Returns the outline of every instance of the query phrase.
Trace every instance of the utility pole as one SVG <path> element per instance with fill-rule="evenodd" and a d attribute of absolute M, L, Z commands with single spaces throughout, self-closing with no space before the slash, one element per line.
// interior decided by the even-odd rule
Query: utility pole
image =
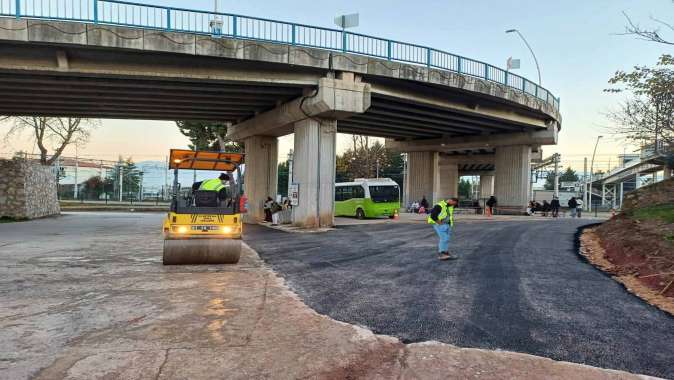
<path fill-rule="evenodd" d="M 559 153 L 555 153 L 554 164 L 555 162 L 554 169 L 554 196 L 558 198 L 559 196 L 559 165 L 560 157 Z"/>
<path fill-rule="evenodd" d="M 588 195 L 587 188 L 588 190 L 588 185 L 587 178 L 588 180 L 587 173 L 588 168 L 587 163 L 587 157 L 585 157 L 584 160 L 584 166 L 583 187 L 583 199 L 584 207 L 587 208 L 587 203 Z"/>
<path fill-rule="evenodd" d="M 379 179 L 379 175 L 380 161 L 378 157 L 376 160 L 376 178 Z"/>
<path fill-rule="evenodd" d="M 291 194 L 291 189 L 293 181 L 293 167 L 294 153 L 292 149 L 291 149 L 288 154 L 288 190 L 287 194 L 289 199 Z"/>
<path fill-rule="evenodd" d="M 145 172 L 141 171 L 139 173 L 140 178 L 139 191 L 139 198 L 138 196 L 139 201 L 142 201 L 143 199 L 143 177 L 144 173 Z"/>
<path fill-rule="evenodd" d="M 75 160 L 75 165 L 74 184 L 74 199 L 78 199 L 78 153 L 77 144 L 75 144 L 76 151 Z"/>
<path fill-rule="evenodd" d="M 168 190 L 169 186 L 168 181 L 169 163 L 168 161 L 169 159 L 167 155 L 165 161 L 166 164 L 164 172 L 164 182 L 163 191 L 162 195 L 164 200 L 168 198 Z"/>
<path fill-rule="evenodd" d="M 123 200 L 123 167 L 120 163 L 119 168 L 119 184 L 120 182 L 119 189 L 119 198 L 120 204 Z"/>
<path fill-rule="evenodd" d="M 597 138 L 592 157 L 591 166 L 590 164 L 589 183 L 589 203 L 587 204 L 587 208 L 590 213 L 592 210 L 592 194 L 593 174 L 593 170 L 594 162 L 599 141 L 603 136 L 599 135 Z"/>

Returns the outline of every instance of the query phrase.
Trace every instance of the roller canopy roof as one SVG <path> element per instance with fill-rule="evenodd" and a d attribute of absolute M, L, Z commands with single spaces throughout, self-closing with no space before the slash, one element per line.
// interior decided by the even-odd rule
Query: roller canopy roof
<path fill-rule="evenodd" d="M 217 152 L 205 151 L 196 151 L 172 149 L 170 152 L 170 161 L 169 165 L 171 169 L 185 169 L 204 170 L 227 171 L 233 171 L 237 169 L 238 165 L 242 164 L 244 159 L 244 154 L 238 153 Z"/>

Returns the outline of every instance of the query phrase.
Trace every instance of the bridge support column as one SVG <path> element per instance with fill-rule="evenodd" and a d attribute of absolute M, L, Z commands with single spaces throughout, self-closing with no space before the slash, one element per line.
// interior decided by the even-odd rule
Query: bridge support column
<path fill-rule="evenodd" d="M 440 176 L 439 167 L 439 152 L 408 152 L 408 174 L 406 178 L 405 189 L 407 195 L 406 199 L 410 202 L 419 201 L 425 196 L 428 201 L 431 205 L 438 200 Z"/>
<path fill-rule="evenodd" d="M 305 119 L 294 124 L 294 143 L 293 182 L 299 184 L 299 204 L 293 208 L 293 224 L 299 227 L 308 228 L 329 227 L 334 226 L 334 199 L 337 123 L 335 119 Z"/>
<path fill-rule="evenodd" d="M 480 198 L 484 199 L 494 195 L 494 176 L 488 175 L 480 175 Z"/>
<path fill-rule="evenodd" d="M 459 172 L 458 168 L 458 164 L 454 163 L 446 163 L 439 166 L 439 189 L 437 197 L 447 198 L 445 197 L 458 197 Z M 434 200 L 438 201 L 439 199 Z"/>
<path fill-rule="evenodd" d="M 524 212 L 528 203 L 530 194 L 530 165 L 531 147 L 527 145 L 516 145 L 512 146 L 496 147 L 495 157 L 495 194 L 500 209 L 504 211 L 508 211 L 516 213 Z"/>
<path fill-rule="evenodd" d="M 674 166 L 665 165 L 664 167 L 663 174 L 663 178 L 664 180 L 672 178 L 672 173 L 674 170 Z"/>
<path fill-rule="evenodd" d="M 248 202 L 249 208 L 247 217 L 249 222 L 264 221 L 264 215 L 263 205 L 267 197 L 275 198 L 277 193 L 277 138 L 265 136 L 252 136 L 244 139 L 245 153 L 245 176 L 244 180 L 245 194 L 248 198 Z"/>

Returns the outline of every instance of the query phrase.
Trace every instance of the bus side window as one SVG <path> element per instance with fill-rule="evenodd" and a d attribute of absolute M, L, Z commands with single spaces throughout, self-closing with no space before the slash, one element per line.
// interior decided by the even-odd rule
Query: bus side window
<path fill-rule="evenodd" d="M 335 201 L 342 201 L 343 199 L 343 187 L 336 187 L 335 192 Z"/>
<path fill-rule="evenodd" d="M 352 187 L 350 186 L 346 186 L 341 189 L 343 189 L 342 196 L 342 200 L 345 201 L 350 200 L 352 197 Z"/>
<path fill-rule="evenodd" d="M 365 198 L 365 194 L 364 190 L 362 186 L 355 186 L 353 189 L 353 198 L 358 198 L 360 199 Z"/>

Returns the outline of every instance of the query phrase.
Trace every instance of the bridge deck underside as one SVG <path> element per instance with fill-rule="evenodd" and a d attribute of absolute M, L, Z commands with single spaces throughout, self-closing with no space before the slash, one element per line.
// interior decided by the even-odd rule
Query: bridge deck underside
<path fill-rule="evenodd" d="M 278 104 L 301 96 L 303 87 L 274 84 L 269 86 L 256 84 L 197 81 L 166 80 L 108 77 L 98 77 L 8 73 L 0 73 L 0 115 L 19 115 L 160 120 L 215 120 L 225 122 L 236 122 L 273 108 Z"/>
<path fill-rule="evenodd" d="M 347 119 L 338 121 L 338 131 L 345 133 L 365 134 L 402 140 L 417 139 L 427 139 L 456 136 L 469 136 L 529 131 L 539 129 L 528 124 L 512 122 L 479 114 L 445 108 L 435 107 L 431 105 L 418 103 L 405 99 L 391 97 L 373 93 L 370 108 L 363 114 L 355 115 Z"/>

